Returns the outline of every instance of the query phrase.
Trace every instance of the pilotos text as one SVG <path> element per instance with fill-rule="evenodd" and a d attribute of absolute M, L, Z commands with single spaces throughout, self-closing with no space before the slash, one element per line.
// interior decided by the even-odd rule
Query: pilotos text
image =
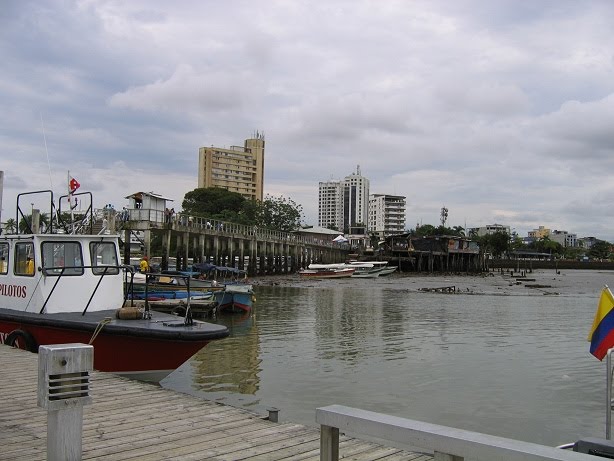
<path fill-rule="evenodd" d="M 25 298 L 27 293 L 26 286 L 20 285 L 16 285 L 0 284 L 0 296 L 14 297 Z"/>

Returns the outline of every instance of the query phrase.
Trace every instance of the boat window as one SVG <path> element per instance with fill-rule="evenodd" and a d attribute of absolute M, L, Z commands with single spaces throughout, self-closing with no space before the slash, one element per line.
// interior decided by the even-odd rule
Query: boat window
<path fill-rule="evenodd" d="M 0 245 L 0 274 L 7 274 L 8 270 L 9 260 L 9 244 L 6 242 L 1 242 Z"/>
<path fill-rule="evenodd" d="M 106 275 L 115 275 L 119 273 L 117 253 L 115 242 L 90 242 L 90 252 L 92 260 L 91 262 L 93 273 L 96 275 L 103 275 L 105 266 L 111 266 L 106 271 Z"/>
<path fill-rule="evenodd" d="M 34 276 L 35 272 L 35 267 L 34 246 L 32 242 L 15 243 L 14 260 L 14 274 L 17 275 Z"/>
<path fill-rule="evenodd" d="M 81 246 L 79 242 L 42 242 L 42 265 L 46 275 L 78 276 L 84 274 Z"/>

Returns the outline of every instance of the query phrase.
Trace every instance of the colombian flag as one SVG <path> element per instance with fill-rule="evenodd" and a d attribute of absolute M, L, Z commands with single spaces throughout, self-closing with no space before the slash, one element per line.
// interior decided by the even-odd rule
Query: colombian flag
<path fill-rule="evenodd" d="M 602 291 L 597 310 L 591 330 L 587 339 L 591 342 L 590 353 L 600 360 L 604 358 L 610 348 L 614 347 L 614 297 L 607 285 Z"/>

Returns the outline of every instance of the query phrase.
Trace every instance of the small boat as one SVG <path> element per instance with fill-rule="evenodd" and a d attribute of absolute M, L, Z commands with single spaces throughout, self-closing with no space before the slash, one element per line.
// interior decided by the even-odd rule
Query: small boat
<path fill-rule="evenodd" d="M 196 301 L 195 297 L 211 295 L 216 303 L 215 309 L 217 313 L 234 312 L 251 312 L 255 298 L 252 285 L 246 282 L 246 273 L 237 269 L 212 265 L 205 263 L 192 266 L 198 267 L 208 266 L 210 275 L 222 275 L 221 279 L 212 278 L 208 279 L 194 278 L 195 275 L 200 276 L 204 272 L 194 271 L 167 272 L 156 274 L 136 274 L 124 283 L 129 297 L 135 299 L 141 298 L 151 300 L 150 305 L 157 310 L 160 305 L 166 312 L 171 302 L 163 303 L 157 298 L 174 299 L 190 298 Z M 210 306 L 202 306 L 206 311 L 211 312 Z M 182 304 L 174 312 L 182 312 Z M 193 308 L 194 312 L 201 309 Z M 243 274 L 243 279 L 237 278 Z M 215 270 L 215 274 L 210 271 Z"/>
<path fill-rule="evenodd" d="M 358 261 L 351 261 L 348 263 L 348 267 L 355 267 L 356 270 L 352 277 L 359 278 L 374 278 L 390 274 L 396 271 L 396 267 L 389 267 L 387 261 L 366 261 L 362 262 Z"/>
<path fill-rule="evenodd" d="M 305 269 L 298 271 L 299 276 L 305 278 L 340 278 L 351 277 L 356 269 L 353 267 L 349 267 L 344 264 L 310 264 L 307 269 Z"/>
<path fill-rule="evenodd" d="M 148 294 L 146 298 L 143 293 L 136 294 L 132 297 L 128 296 L 129 300 L 124 303 L 125 306 L 147 307 L 156 311 L 168 313 L 184 317 L 191 314 L 195 317 L 206 317 L 212 314 L 216 311 L 218 305 L 213 292 L 202 292 L 204 293 L 191 292 L 189 296 L 187 292 L 153 292 Z"/>
<path fill-rule="evenodd" d="M 385 266 L 380 272 L 379 276 L 385 276 L 394 273 L 397 269 L 397 267 L 395 266 Z"/>
<path fill-rule="evenodd" d="M 383 268 L 381 266 L 366 262 L 352 262 L 348 266 L 355 268 L 355 272 L 352 274 L 352 278 L 375 278 L 379 276 Z"/>
<path fill-rule="evenodd" d="M 72 224 L 71 232 L 54 232 L 54 218 L 44 234 L 30 230 L 26 233 L 0 235 L 0 253 L 2 264 L 0 268 L 0 343 L 36 352 L 39 345 L 74 343 L 90 344 L 94 346 L 94 367 L 100 371 L 115 373 L 156 383 L 177 368 L 211 341 L 229 336 L 227 327 L 195 320 L 189 315 L 183 318 L 145 308 L 124 307 L 124 271 L 133 269 L 119 264 L 118 235 L 82 233 L 73 230 L 80 227 Z M 50 217 L 56 210 L 51 190 L 19 194 L 17 201 L 17 223 L 20 217 L 26 221 L 20 205 L 20 197 L 26 196 L 29 208 L 32 194 L 50 194 Z M 93 218 L 90 204 L 89 219 Z"/>
<path fill-rule="evenodd" d="M 220 312 L 246 313 L 251 311 L 255 298 L 252 285 L 243 283 L 236 283 L 234 284 L 226 284 L 222 290 L 213 292 L 214 295 L 217 302 L 217 311 Z"/>

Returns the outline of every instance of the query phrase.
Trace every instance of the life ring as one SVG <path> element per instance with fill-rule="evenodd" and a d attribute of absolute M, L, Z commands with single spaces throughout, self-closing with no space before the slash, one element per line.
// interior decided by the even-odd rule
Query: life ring
<path fill-rule="evenodd" d="M 14 330 L 6 337 L 4 343 L 9 346 L 35 353 L 38 352 L 38 345 L 36 341 L 32 335 L 28 332 L 23 330 Z"/>

